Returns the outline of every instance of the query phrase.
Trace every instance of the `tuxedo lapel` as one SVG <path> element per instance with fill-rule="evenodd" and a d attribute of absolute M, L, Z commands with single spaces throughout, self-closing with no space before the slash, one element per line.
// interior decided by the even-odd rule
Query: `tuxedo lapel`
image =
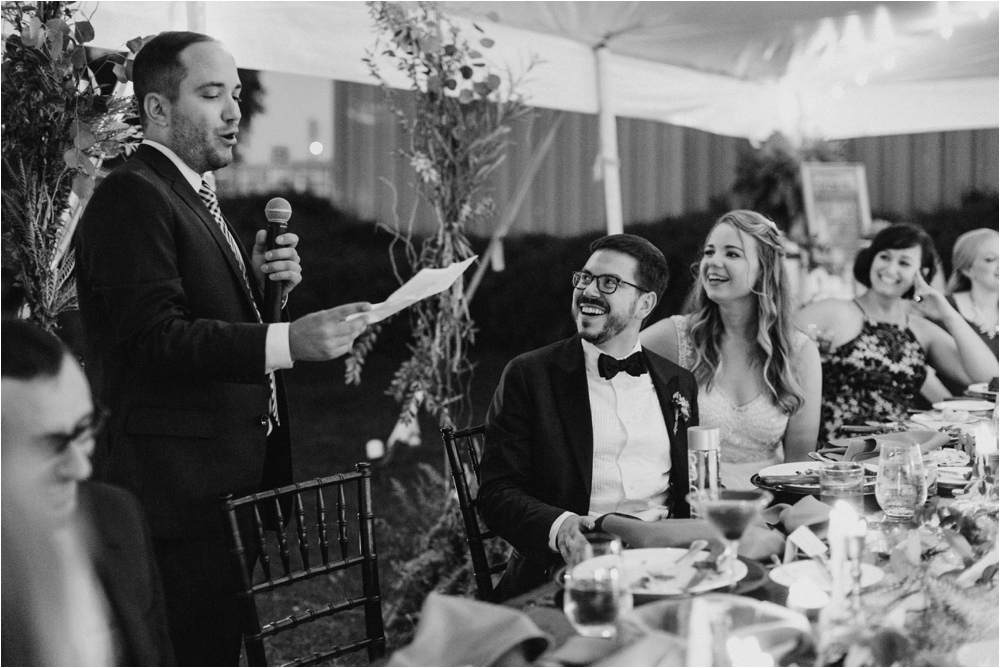
<path fill-rule="evenodd" d="M 589 392 L 583 349 L 578 335 L 566 341 L 551 363 L 552 388 L 559 418 L 566 436 L 566 442 L 589 497 L 592 485 L 593 431 Z"/>
<path fill-rule="evenodd" d="M 671 509 L 671 517 L 688 517 L 690 512 L 685 497 L 688 490 L 688 459 L 687 434 L 688 420 L 682 415 L 678 415 L 680 408 L 675 405 L 674 396 L 679 394 L 690 403 L 696 401 L 696 397 L 686 397 L 681 390 L 678 374 L 666 361 L 652 356 L 643 350 L 670 439 L 671 461 L 670 483 L 668 504 Z"/>
<path fill-rule="evenodd" d="M 248 301 L 247 306 L 253 308 L 251 302 L 257 299 L 256 294 L 249 292 L 238 262 L 228 242 L 208 208 L 171 160 L 158 150 L 149 146 L 140 146 L 135 155 L 148 163 L 166 180 L 171 183 L 172 190 L 189 208 L 194 216 L 200 220 L 214 240 L 225 260 L 230 271 L 241 288 L 241 292 Z M 235 233 L 230 228 L 247 268 L 250 283 L 254 282 L 251 267 L 250 259 Z"/>

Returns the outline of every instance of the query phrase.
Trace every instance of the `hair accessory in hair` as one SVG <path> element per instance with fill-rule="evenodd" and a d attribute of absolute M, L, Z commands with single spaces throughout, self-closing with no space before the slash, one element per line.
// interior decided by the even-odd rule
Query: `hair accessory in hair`
<path fill-rule="evenodd" d="M 773 229 L 775 233 L 780 234 L 780 230 L 774 221 L 770 219 L 765 216 L 762 216 L 767 225 Z"/>

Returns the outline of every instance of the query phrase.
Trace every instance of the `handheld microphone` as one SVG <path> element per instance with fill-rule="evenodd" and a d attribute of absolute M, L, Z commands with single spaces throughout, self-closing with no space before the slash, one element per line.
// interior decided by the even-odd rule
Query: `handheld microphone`
<path fill-rule="evenodd" d="M 275 239 L 287 230 L 287 223 L 292 214 L 291 206 L 285 198 L 275 197 L 268 201 L 264 211 L 267 222 L 267 232 L 265 250 L 270 251 L 278 247 Z M 281 316 L 282 284 L 265 277 L 264 296 L 264 310 L 261 315 L 265 322 L 272 323 L 280 322 Z"/>

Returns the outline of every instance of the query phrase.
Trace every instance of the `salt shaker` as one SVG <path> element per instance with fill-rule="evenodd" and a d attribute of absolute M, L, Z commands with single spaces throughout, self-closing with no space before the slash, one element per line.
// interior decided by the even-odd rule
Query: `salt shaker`
<path fill-rule="evenodd" d="M 691 493 L 706 490 L 716 499 L 720 489 L 720 463 L 721 441 L 719 427 L 688 427 L 689 486 Z"/>

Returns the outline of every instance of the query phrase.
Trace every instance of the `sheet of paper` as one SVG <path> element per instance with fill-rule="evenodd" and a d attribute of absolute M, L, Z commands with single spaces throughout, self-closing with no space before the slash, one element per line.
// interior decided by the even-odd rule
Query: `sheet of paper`
<path fill-rule="evenodd" d="M 364 313 L 356 313 L 346 317 L 347 322 L 363 315 L 367 315 L 371 324 L 378 322 L 422 300 L 435 295 L 449 288 L 473 262 L 479 256 L 473 256 L 463 261 L 454 263 L 447 267 L 441 268 L 423 268 L 405 284 L 398 289 L 385 301 L 377 304 L 373 304 L 372 310 Z"/>

